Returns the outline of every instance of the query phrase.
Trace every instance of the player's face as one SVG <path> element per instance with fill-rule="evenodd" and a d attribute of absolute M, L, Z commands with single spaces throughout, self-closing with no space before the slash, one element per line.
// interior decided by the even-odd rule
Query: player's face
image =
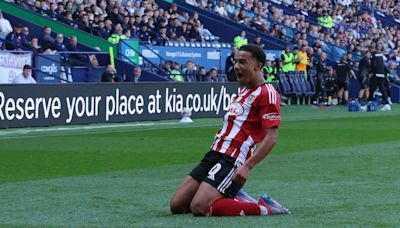
<path fill-rule="evenodd" d="M 250 52 L 242 51 L 238 51 L 236 55 L 236 62 L 234 66 L 234 69 L 239 83 L 243 88 L 243 86 L 252 87 L 256 82 L 259 76 L 259 73 L 261 69 L 262 65 L 260 62 L 257 62 Z"/>

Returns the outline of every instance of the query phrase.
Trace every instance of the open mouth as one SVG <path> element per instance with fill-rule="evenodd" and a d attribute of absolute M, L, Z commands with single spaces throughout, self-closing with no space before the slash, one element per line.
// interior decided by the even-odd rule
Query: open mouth
<path fill-rule="evenodd" d="M 242 79 L 243 76 L 242 73 L 238 72 L 236 72 L 236 75 L 238 79 Z"/>

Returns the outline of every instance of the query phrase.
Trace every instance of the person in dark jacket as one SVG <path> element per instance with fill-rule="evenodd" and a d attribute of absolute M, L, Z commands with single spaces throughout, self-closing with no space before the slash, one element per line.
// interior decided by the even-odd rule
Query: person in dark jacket
<path fill-rule="evenodd" d="M 382 46 L 379 42 L 378 44 L 377 42 L 375 50 L 372 49 L 373 52 L 371 60 L 371 71 L 372 75 L 370 79 L 370 90 L 369 99 L 367 99 L 371 102 L 374 98 L 374 93 L 377 88 L 378 88 L 382 95 L 382 104 L 385 105 L 381 109 L 381 111 L 390 111 L 392 107 L 388 104 L 388 100 L 387 89 L 385 86 L 385 71 L 384 56 L 382 53 Z M 363 108 L 364 111 L 367 108 Z"/>
<path fill-rule="evenodd" d="M 5 49 L 8 50 L 13 50 L 22 49 L 22 47 L 29 47 L 29 44 L 25 37 L 21 32 L 22 32 L 22 25 L 18 24 L 13 27 L 13 31 L 6 36 L 5 39 Z"/>
<path fill-rule="evenodd" d="M 359 68 L 357 76 L 360 85 L 360 89 L 358 97 L 361 102 L 364 98 L 368 100 L 369 94 L 369 76 L 371 69 L 371 53 L 368 49 L 364 54 L 363 58 L 360 60 L 359 64 Z"/>
<path fill-rule="evenodd" d="M 43 35 L 41 41 L 42 42 L 41 45 L 43 50 L 46 51 L 48 49 L 52 49 L 55 43 L 55 39 L 51 36 L 51 28 L 47 26 L 45 26 L 43 30 Z"/>
<path fill-rule="evenodd" d="M 227 57 L 225 65 L 225 72 L 227 76 L 229 82 L 230 81 L 237 81 L 237 78 L 234 70 L 235 60 L 235 55 L 237 51 L 237 50 L 236 46 L 232 45 L 231 48 L 231 54 Z"/>
<path fill-rule="evenodd" d="M 348 98 L 348 91 L 350 76 L 354 78 L 356 78 L 354 71 L 352 69 L 351 64 L 347 62 L 347 55 L 343 55 L 341 58 L 340 62 L 335 66 L 336 75 L 338 90 L 338 96 L 339 104 L 343 104 L 343 105 L 347 104 Z"/>

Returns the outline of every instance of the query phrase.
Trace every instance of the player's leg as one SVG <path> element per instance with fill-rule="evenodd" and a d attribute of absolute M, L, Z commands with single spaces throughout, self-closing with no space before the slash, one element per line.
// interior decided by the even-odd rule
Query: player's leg
<path fill-rule="evenodd" d="M 271 214 L 274 215 L 290 214 L 290 211 L 266 194 L 264 194 L 260 197 L 258 201 L 243 190 L 241 189 L 235 198 L 236 201 L 243 202 L 249 202 L 256 203 L 260 205 L 262 205 L 266 204 L 268 206 L 264 206 L 268 209 L 270 209 Z"/>
<path fill-rule="evenodd" d="M 358 95 L 359 101 L 362 101 L 364 97 L 365 91 L 365 89 L 361 87 L 360 91 L 359 89 L 359 94 Z"/>
<path fill-rule="evenodd" d="M 367 82 L 365 90 L 365 100 L 368 100 L 370 91 L 369 89 L 369 85 L 368 82 Z"/>
<path fill-rule="evenodd" d="M 210 151 L 204 157 L 201 161 L 190 173 L 184 180 L 178 188 L 176 192 L 172 198 L 170 204 L 170 208 L 171 212 L 175 214 L 182 213 L 189 213 L 191 212 L 190 208 L 190 204 L 194 196 L 198 189 L 200 184 L 203 180 L 207 176 L 210 169 L 219 161 L 220 157 L 216 152 Z"/>
<path fill-rule="evenodd" d="M 240 189 L 240 190 L 237 195 L 236 195 L 234 199 L 237 201 L 242 202 L 249 202 L 258 203 L 258 201 L 242 189 Z"/>
<path fill-rule="evenodd" d="M 221 193 L 213 186 L 206 182 L 202 182 L 197 192 L 192 201 L 191 206 L 191 210 L 194 215 L 199 216 L 232 216 L 255 215 L 268 215 L 268 210 L 263 206 L 258 205 L 257 203 L 243 202 L 236 201 L 230 198 L 227 198 Z"/>
<path fill-rule="evenodd" d="M 348 89 L 349 85 L 349 82 L 345 82 L 344 87 L 343 103 L 344 104 L 346 105 L 348 103 L 349 93 Z"/>
<path fill-rule="evenodd" d="M 230 216 L 253 215 L 268 214 L 268 210 L 263 206 L 260 207 L 257 203 L 244 203 L 233 200 L 243 185 L 232 181 L 232 178 L 236 169 L 241 164 L 231 157 L 215 152 L 215 156 L 220 157 L 219 161 L 211 168 L 201 184 L 192 200 L 190 207 L 193 214 L 198 216 L 202 216 L 206 215 L 211 216 Z"/>
<path fill-rule="evenodd" d="M 190 213 L 190 204 L 192 200 L 192 199 L 199 187 L 200 183 L 193 178 L 194 177 L 188 176 L 187 176 L 182 183 L 178 188 L 171 200 L 170 205 L 170 209 L 172 213 L 177 214 L 186 213 Z"/>
<path fill-rule="evenodd" d="M 207 212 L 212 204 L 217 200 L 225 197 L 224 196 L 224 195 L 218 191 L 215 187 L 206 182 L 202 182 L 199 187 L 190 205 L 191 212 L 195 215 L 198 216 L 204 216 Z"/>
<path fill-rule="evenodd" d="M 338 103 L 341 104 L 342 104 L 343 100 L 342 101 L 344 90 L 343 83 L 339 81 L 338 84 L 338 89 L 339 87 L 338 92 Z"/>
<path fill-rule="evenodd" d="M 373 101 L 373 95 L 378 85 L 377 79 L 378 78 L 374 76 L 370 78 L 369 83 L 370 85 L 368 101 Z"/>

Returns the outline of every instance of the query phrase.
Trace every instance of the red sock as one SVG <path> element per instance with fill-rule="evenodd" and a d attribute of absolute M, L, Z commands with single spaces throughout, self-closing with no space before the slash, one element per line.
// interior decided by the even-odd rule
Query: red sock
<path fill-rule="evenodd" d="M 206 216 L 242 216 L 261 215 L 261 213 L 259 205 L 254 203 L 236 201 L 228 198 L 223 198 L 214 202 L 207 213 Z"/>

